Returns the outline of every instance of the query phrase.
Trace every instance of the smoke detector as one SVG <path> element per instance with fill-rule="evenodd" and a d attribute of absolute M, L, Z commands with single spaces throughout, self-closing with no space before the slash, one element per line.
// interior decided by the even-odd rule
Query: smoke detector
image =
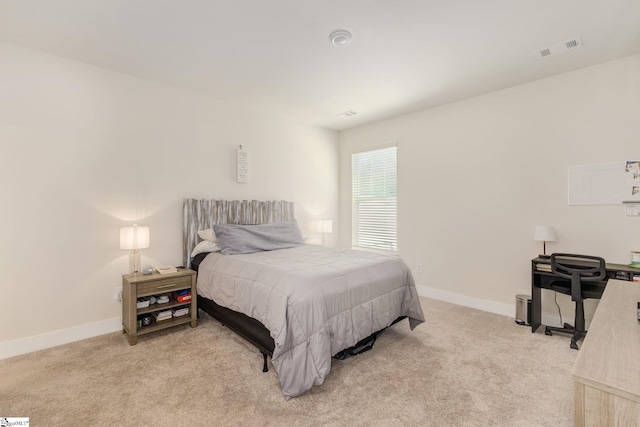
<path fill-rule="evenodd" d="M 352 35 L 351 33 L 345 30 L 338 30 L 333 32 L 332 32 L 329 37 L 331 43 L 337 46 L 342 46 L 347 44 L 351 41 Z"/>
<path fill-rule="evenodd" d="M 557 43 L 545 48 L 539 49 L 536 54 L 541 58 L 564 52 L 573 49 L 577 48 L 582 47 L 582 42 L 579 36 L 563 42 Z"/>

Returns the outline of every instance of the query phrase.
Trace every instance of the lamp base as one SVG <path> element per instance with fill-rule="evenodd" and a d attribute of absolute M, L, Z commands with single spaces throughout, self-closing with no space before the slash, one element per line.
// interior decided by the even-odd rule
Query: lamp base
<path fill-rule="evenodd" d="M 544 254 L 539 254 L 538 257 L 541 258 L 546 259 L 550 258 L 550 255 Z"/>
<path fill-rule="evenodd" d="M 136 250 L 132 250 L 130 254 L 129 255 L 129 273 L 132 274 L 140 272 L 141 267 L 141 260 L 140 253 Z"/>

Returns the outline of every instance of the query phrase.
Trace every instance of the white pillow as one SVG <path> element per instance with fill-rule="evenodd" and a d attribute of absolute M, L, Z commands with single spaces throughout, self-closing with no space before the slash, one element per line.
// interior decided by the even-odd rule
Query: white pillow
<path fill-rule="evenodd" d="M 220 249 L 216 242 L 209 241 L 207 240 L 203 240 L 203 241 L 196 245 L 196 246 L 192 252 L 191 255 L 192 258 L 196 256 L 197 254 L 205 252 L 207 253 L 209 252 L 213 252 L 220 251 Z"/>
<path fill-rule="evenodd" d="M 206 241 L 217 242 L 217 239 L 213 229 L 204 229 L 206 230 L 202 230 L 198 231 L 198 235 L 201 239 Z"/>

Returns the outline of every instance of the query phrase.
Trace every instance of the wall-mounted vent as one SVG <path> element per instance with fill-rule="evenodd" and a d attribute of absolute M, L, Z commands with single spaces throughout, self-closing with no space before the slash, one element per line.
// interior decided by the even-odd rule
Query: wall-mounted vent
<path fill-rule="evenodd" d="M 349 118 L 354 116 L 358 114 L 357 112 L 353 110 L 349 110 L 349 111 L 344 112 L 337 115 L 343 118 Z"/>
<path fill-rule="evenodd" d="M 551 45 L 551 46 L 541 49 L 537 51 L 538 56 L 541 58 L 564 52 L 573 49 L 577 48 L 582 46 L 581 37 L 576 37 L 569 40 Z"/>

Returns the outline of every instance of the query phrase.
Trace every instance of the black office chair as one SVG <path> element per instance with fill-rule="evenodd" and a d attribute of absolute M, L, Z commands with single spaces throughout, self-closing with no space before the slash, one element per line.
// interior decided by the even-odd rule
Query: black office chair
<path fill-rule="evenodd" d="M 586 335 L 583 299 L 591 298 L 601 298 L 604 288 L 603 284 L 594 282 L 603 282 L 606 276 L 606 264 L 603 258 L 592 256 L 561 253 L 553 253 L 550 258 L 552 274 L 568 280 L 559 280 L 552 283 L 550 289 L 571 296 L 576 305 L 574 326 L 565 323 L 563 327 L 554 327 L 546 326 L 545 335 L 552 335 L 552 331 L 557 332 L 572 334 L 570 348 L 578 350 L 577 342 Z"/>

